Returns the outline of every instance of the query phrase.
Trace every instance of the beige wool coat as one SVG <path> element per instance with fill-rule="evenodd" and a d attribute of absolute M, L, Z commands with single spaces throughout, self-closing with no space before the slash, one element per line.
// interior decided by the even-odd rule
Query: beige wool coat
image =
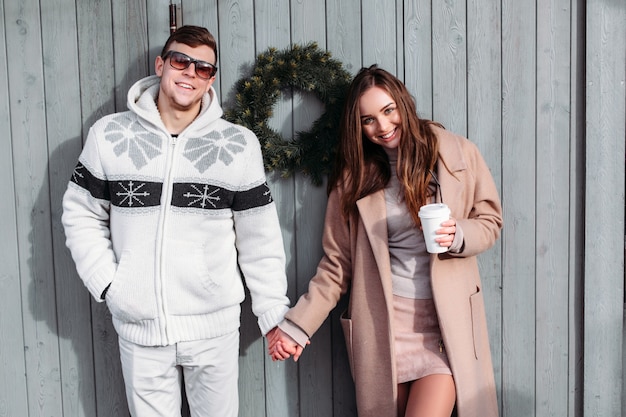
<path fill-rule="evenodd" d="M 301 328 L 311 337 L 320 326 L 343 294 L 349 291 L 349 307 L 341 319 L 345 335 L 352 374 L 355 383 L 358 417 L 396 417 L 397 388 L 393 344 L 392 311 L 392 289 L 384 191 L 379 191 L 358 201 L 358 214 L 344 221 L 339 209 L 339 189 L 329 195 L 323 237 L 324 255 L 306 293 L 287 314 L 286 318 Z M 464 233 L 464 246 L 461 253 L 431 254 L 431 284 L 442 335 L 456 386 L 456 405 L 458 417 L 497 417 L 498 410 L 483 298 L 476 256 L 491 247 L 499 236 L 502 225 L 502 212 L 497 190 L 489 170 L 475 145 L 468 140 L 436 127 L 439 144 L 439 157 L 437 173 L 444 201 Z"/>

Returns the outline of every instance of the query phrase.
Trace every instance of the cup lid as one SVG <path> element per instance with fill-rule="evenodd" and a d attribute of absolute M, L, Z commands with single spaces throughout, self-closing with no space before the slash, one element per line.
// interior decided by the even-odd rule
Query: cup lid
<path fill-rule="evenodd" d="M 421 207 L 418 215 L 421 217 L 436 217 L 448 215 L 450 214 L 450 209 L 446 204 L 442 203 L 431 203 L 433 204 L 428 204 Z"/>

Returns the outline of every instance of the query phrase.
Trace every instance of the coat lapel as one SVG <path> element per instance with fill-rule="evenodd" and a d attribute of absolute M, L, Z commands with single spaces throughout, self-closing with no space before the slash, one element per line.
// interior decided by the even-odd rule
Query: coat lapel
<path fill-rule="evenodd" d="M 387 296 L 391 296 L 391 270 L 388 243 L 388 236 L 386 216 L 386 205 L 384 195 L 384 190 L 380 190 L 357 201 L 358 210 L 378 268 L 378 273 L 381 279 L 383 288 Z"/>
<path fill-rule="evenodd" d="M 437 174 L 441 189 L 441 194 L 444 203 L 448 204 L 452 211 L 451 216 L 457 218 L 463 218 L 468 214 L 458 210 L 460 205 L 459 203 L 465 201 L 467 190 L 465 185 L 468 166 L 458 140 L 439 140 L 439 157 L 437 163 Z M 437 135 L 441 138 L 446 135 L 452 136 L 452 134 L 444 130 L 440 130 Z"/>

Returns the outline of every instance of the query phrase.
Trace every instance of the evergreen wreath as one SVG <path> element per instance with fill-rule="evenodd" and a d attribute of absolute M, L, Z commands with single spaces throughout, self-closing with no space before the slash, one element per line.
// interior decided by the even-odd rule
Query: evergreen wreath
<path fill-rule="evenodd" d="M 261 144 L 265 169 L 269 171 L 279 171 L 283 177 L 289 177 L 292 173 L 299 171 L 309 176 L 313 184 L 320 185 L 324 176 L 331 172 L 338 141 L 340 118 L 345 94 L 352 78 L 339 61 L 332 59 L 329 52 L 320 50 L 315 42 L 302 46 L 297 44 L 283 50 L 271 48 L 257 56 L 251 75 L 241 79 L 236 83 L 235 106 L 225 112 L 225 119 L 248 128 L 256 134 Z M 297 132 L 293 139 L 286 140 L 276 131 L 269 126 L 268 121 L 273 113 L 273 107 L 281 96 L 281 92 L 290 89 L 314 93 L 325 106 L 325 111 L 313 124 L 311 130 L 304 132 Z"/>

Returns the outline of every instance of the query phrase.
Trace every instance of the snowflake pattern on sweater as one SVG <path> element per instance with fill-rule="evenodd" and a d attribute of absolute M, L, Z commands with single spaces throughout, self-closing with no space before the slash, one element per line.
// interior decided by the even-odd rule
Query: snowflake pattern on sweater
<path fill-rule="evenodd" d="M 234 211 L 241 211 L 272 203 L 273 199 L 267 183 L 239 192 L 215 185 L 196 183 L 187 183 L 177 182 L 172 185 L 172 198 L 171 205 L 175 207 L 204 209 L 209 210 L 230 208 Z M 144 181 L 135 179 L 107 181 L 97 178 L 79 161 L 71 177 L 71 181 L 88 192 L 96 199 L 110 201 L 113 206 L 129 208 L 141 208 L 159 206 L 161 198 L 163 183 Z"/>
<path fill-rule="evenodd" d="M 137 169 L 141 169 L 152 159 L 161 154 L 161 150 L 163 145 L 163 141 L 161 137 L 153 133 L 147 131 L 140 125 L 136 119 L 132 118 L 127 114 L 121 114 L 110 121 L 107 125 L 104 130 L 106 140 L 114 144 L 114 152 L 118 157 L 126 153 Z"/>
<path fill-rule="evenodd" d="M 183 153 L 191 162 L 195 162 L 195 166 L 200 173 L 204 173 L 207 169 L 219 160 L 227 166 L 233 161 L 235 154 L 241 153 L 244 149 L 246 145 L 246 140 L 239 130 L 233 127 L 230 127 L 221 132 L 217 131 L 210 132 L 206 137 L 200 138 L 191 138 L 188 140 Z"/>
<path fill-rule="evenodd" d="M 195 183 L 173 183 L 172 206 L 185 208 L 214 209 L 232 208 L 236 212 L 271 203 L 273 199 L 266 183 L 241 193 L 215 185 Z M 110 201 L 113 206 L 129 208 L 153 207 L 160 204 L 163 183 L 142 181 L 135 178 L 111 181 L 99 179 L 88 170 L 79 162 L 74 170 L 71 180 L 96 198 Z M 114 153 L 118 158 L 127 156 L 139 171 L 146 166 L 149 161 L 161 155 L 164 141 L 160 136 L 145 130 L 141 124 L 126 113 L 120 113 L 110 120 L 104 129 L 104 138 L 112 144 Z M 228 166 L 233 162 L 236 155 L 244 151 L 247 142 L 241 131 L 232 125 L 221 131 L 212 131 L 203 137 L 193 137 L 186 140 L 183 154 L 201 174 L 205 172 L 218 161 Z"/>
<path fill-rule="evenodd" d="M 286 294 L 285 255 L 277 212 L 265 176 L 260 145 L 252 131 L 224 120 L 213 90 L 205 95 L 200 113 L 193 122 L 176 136 L 171 135 L 161 119 L 156 104 L 159 88 L 159 78 L 151 76 L 139 81 L 128 92 L 129 111 L 106 116 L 97 121 L 91 128 L 63 199 L 63 223 L 67 243 L 81 278 L 96 301 L 100 301 L 103 290 L 108 287 L 106 301 L 116 330 L 121 337 L 138 344 L 156 346 L 220 336 L 239 328 L 240 304 L 245 298 L 244 279 L 252 300 L 252 311 L 257 317 L 260 330 L 264 334 L 281 322 L 290 302 Z"/>

